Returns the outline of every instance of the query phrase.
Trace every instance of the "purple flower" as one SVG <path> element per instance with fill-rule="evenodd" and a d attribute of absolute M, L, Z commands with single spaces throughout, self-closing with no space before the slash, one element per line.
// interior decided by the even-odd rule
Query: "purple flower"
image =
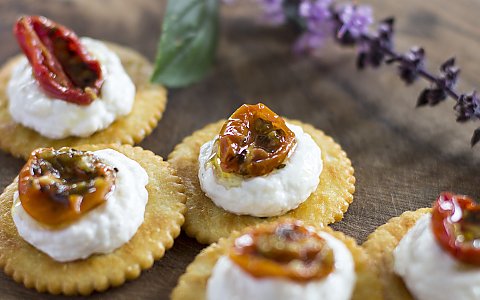
<path fill-rule="evenodd" d="M 310 0 L 303 0 L 299 7 L 299 15 L 305 19 L 307 26 L 307 30 L 315 32 L 324 29 L 324 23 L 329 21 L 331 17 L 331 13 L 329 8 L 333 0 L 318 0 L 314 1 Z"/>
<path fill-rule="evenodd" d="M 282 24 L 286 21 L 286 17 L 283 8 L 283 4 L 284 0 L 257 0 L 261 6 L 263 10 L 264 17 L 267 22 L 274 25 L 278 25 Z"/>
<path fill-rule="evenodd" d="M 369 66 L 376 68 L 380 66 L 385 60 L 386 53 L 393 51 L 394 19 L 392 18 L 388 18 L 380 22 L 380 23 L 376 34 L 373 34 L 368 37 L 360 37 L 353 41 L 357 43 L 358 56 L 357 59 L 357 69 L 363 69 Z"/>
<path fill-rule="evenodd" d="M 297 40 L 293 48 L 294 53 L 301 54 L 309 53 L 316 49 L 320 48 L 325 40 L 330 37 L 330 33 L 332 32 L 331 16 L 330 6 L 333 0 L 303 0 L 300 4 L 298 13 L 305 21 L 307 29 Z"/>
<path fill-rule="evenodd" d="M 440 68 L 441 72 L 440 76 L 437 76 L 433 82 L 431 87 L 423 90 L 417 101 L 417 107 L 427 105 L 434 106 L 448 98 L 448 90 L 452 91 L 456 84 L 460 72 L 459 68 L 455 66 L 455 58 L 450 58 L 442 64 Z M 478 98 L 475 92 L 470 95 L 461 95 L 455 98 L 458 102 L 454 109 L 459 113 L 457 116 L 457 121 L 461 122 L 469 119 L 472 114 L 468 114 L 467 106 L 472 103 L 478 103 Z M 480 116 L 480 112 L 477 107 L 475 110 L 478 116 Z"/>
<path fill-rule="evenodd" d="M 478 118 L 480 117 L 480 99 L 475 91 L 471 92 L 473 93 L 467 94 L 461 94 L 454 107 L 454 108 L 457 113 L 457 122 L 463 122 L 467 121 L 471 119 Z"/>
<path fill-rule="evenodd" d="M 370 6 L 350 4 L 346 4 L 338 7 L 338 14 L 342 25 L 339 30 L 338 33 L 339 36 L 343 36 L 347 31 L 353 38 L 358 38 L 359 36 L 368 32 L 368 28 L 373 22 L 373 12 Z"/>
<path fill-rule="evenodd" d="M 423 48 L 413 47 L 406 54 L 401 57 L 388 60 L 387 59 L 387 63 L 400 62 L 398 66 L 399 75 L 403 81 L 407 84 L 413 84 L 417 80 L 419 76 L 419 72 L 424 68 L 425 62 L 425 52 Z"/>

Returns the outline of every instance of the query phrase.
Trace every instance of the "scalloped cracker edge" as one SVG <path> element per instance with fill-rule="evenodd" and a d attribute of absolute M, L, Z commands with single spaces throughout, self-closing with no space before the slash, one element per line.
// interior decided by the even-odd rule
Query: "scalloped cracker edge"
<path fill-rule="evenodd" d="M 150 268 L 155 261 L 163 257 L 165 251 L 173 246 L 174 240 L 179 234 L 184 221 L 185 201 L 184 188 L 179 177 L 175 176 L 175 171 L 161 157 L 139 147 L 112 145 L 103 145 L 91 146 L 79 146 L 78 149 L 93 151 L 107 148 L 111 148 L 120 152 L 139 163 L 148 172 L 149 182 L 146 187 L 148 191 L 148 202 L 146 206 L 144 222 L 130 241 L 108 254 L 101 254 L 93 255 L 86 259 L 63 263 L 55 261 L 26 242 L 19 236 L 11 216 L 11 210 L 13 194 L 17 189 L 17 180 L 7 187 L 0 198 L 0 267 L 17 282 L 22 283 L 28 288 L 33 288 L 40 292 L 47 292 L 54 294 L 77 295 L 75 294 L 87 295 L 95 291 L 104 291 L 110 287 L 122 285 L 125 281 L 137 278 L 143 270 Z"/>
<path fill-rule="evenodd" d="M 137 144 L 155 128 L 165 109 L 167 101 L 167 93 L 164 87 L 154 84 L 150 84 L 149 80 L 152 70 L 151 64 L 140 54 L 127 48 L 111 43 L 105 44 L 118 55 L 124 68 L 135 84 L 136 90 L 135 100 L 132 110 L 127 116 L 121 117 L 104 130 L 97 132 L 88 137 L 70 137 L 56 140 L 45 137 L 35 131 L 15 122 L 11 117 L 8 109 L 7 86 L 12 70 L 20 56 L 15 57 L 6 62 L 0 70 L 0 137 L 0 148 L 17 157 L 27 158 L 33 149 L 44 147 L 50 147 L 59 148 L 63 146 L 75 146 L 87 144 Z"/>
<path fill-rule="evenodd" d="M 431 211 L 431 208 L 424 208 L 414 211 L 409 211 L 402 213 L 399 217 L 395 217 L 391 219 L 385 224 L 379 227 L 369 236 L 367 240 L 362 246 L 367 252 L 375 271 L 380 279 L 382 287 L 384 299 L 389 300 L 413 300 L 413 298 L 406 288 L 402 279 L 393 272 L 393 251 L 403 237 L 415 224 L 422 216 Z"/>
<path fill-rule="evenodd" d="M 355 190 L 355 180 L 353 167 L 345 152 L 341 148 L 332 138 L 310 125 L 296 121 L 286 120 L 292 124 L 301 126 L 306 133 L 310 134 L 322 151 L 323 169 L 317 189 L 311 194 L 307 200 L 298 207 L 278 217 L 261 218 L 243 215 L 237 215 L 226 211 L 216 206 L 204 193 L 201 189 L 198 177 L 198 158 L 200 146 L 216 136 L 225 121 L 221 120 L 193 133 L 176 146 L 172 153 L 168 156 L 168 160 L 176 170 L 186 186 L 187 202 L 186 220 L 183 228 L 189 236 L 194 237 L 201 243 L 209 244 L 217 241 L 222 237 L 226 237 L 235 230 L 240 230 L 245 227 L 274 220 L 283 217 L 288 217 L 301 220 L 319 226 L 326 225 L 341 220 L 349 205 L 353 200 L 353 194 Z"/>
<path fill-rule="evenodd" d="M 206 290 L 207 282 L 210 277 L 214 266 L 219 258 L 227 252 L 228 248 L 233 242 L 234 239 L 240 235 L 238 232 L 234 232 L 229 238 L 221 238 L 218 243 L 215 243 L 203 250 L 187 268 L 185 273 L 180 277 L 177 285 L 172 292 L 171 300 L 204 300 L 206 297 Z M 345 244 L 352 254 L 355 264 L 355 270 L 357 275 L 357 279 L 354 291 L 351 300 L 365 300 L 363 299 L 377 300 L 381 299 L 380 292 L 380 284 L 374 273 L 371 272 L 372 268 L 365 252 L 362 248 L 357 245 L 354 239 L 343 234 L 328 227 L 318 228 L 317 229 L 327 232 Z"/>

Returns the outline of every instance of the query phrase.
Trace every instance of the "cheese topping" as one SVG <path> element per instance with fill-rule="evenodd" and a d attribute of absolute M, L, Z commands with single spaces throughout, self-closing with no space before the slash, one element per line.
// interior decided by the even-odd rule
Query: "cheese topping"
<path fill-rule="evenodd" d="M 45 94 L 32 74 L 32 69 L 26 57 L 22 57 L 13 70 L 11 78 L 8 84 L 7 91 L 9 102 L 9 112 L 14 121 L 34 130 L 46 137 L 53 139 L 59 139 L 71 136 L 85 137 L 106 128 L 119 117 L 129 114 L 133 106 L 135 95 L 135 86 L 125 71 L 117 55 L 101 42 L 90 38 L 82 38 L 81 42 L 94 57 L 100 61 L 103 75 L 105 80 L 100 91 L 100 97 L 94 100 L 91 104 L 83 106 L 52 98 Z"/>
<path fill-rule="evenodd" d="M 417 222 L 402 239 L 394 251 L 394 269 L 395 273 L 402 277 L 408 289 L 415 298 L 419 300 L 428 300 L 432 299 L 441 300 L 447 300 L 456 299 L 469 300 L 480 299 L 480 268 L 475 266 L 465 264 L 460 262 L 444 251 L 438 244 L 433 234 L 431 227 L 431 215 L 427 214 L 417 221 Z"/>
<path fill-rule="evenodd" d="M 114 192 L 108 198 L 105 203 L 90 211 L 80 219 L 63 228 L 57 229 L 50 229 L 33 219 L 23 208 L 16 192 L 13 199 L 12 216 L 20 236 L 29 243 L 55 260 L 62 262 L 84 259 L 95 253 L 109 253 L 130 240 L 143 222 L 144 218 L 145 207 L 148 200 L 148 193 L 145 187 L 148 183 L 148 176 L 145 170 L 135 161 L 112 149 L 106 149 L 93 152 L 97 157 L 106 163 L 118 169 Z"/>
<path fill-rule="evenodd" d="M 321 157 L 321 150 L 309 134 L 305 133 L 300 126 L 286 124 L 295 134 L 297 145 L 290 157 L 285 162 L 285 166 L 266 175 L 244 179 L 240 176 L 234 175 L 238 180 L 238 186 L 233 186 L 222 178 L 218 178 L 210 161 L 214 150 L 215 139 L 203 145 L 200 150 L 199 161 L 199 178 L 202 190 L 216 205 L 232 213 L 243 215 L 243 214 L 260 217 L 277 216 L 295 208 L 307 199 L 318 186 L 323 165 Z"/>
<path fill-rule="evenodd" d="M 297 299 L 312 300 L 316 299 L 331 300 L 347 300 L 351 298 L 356 279 L 354 262 L 352 255 L 346 246 L 341 242 L 332 236 L 321 231 L 319 235 L 326 240 L 328 245 L 333 249 L 335 262 L 335 268 L 328 276 L 323 279 L 310 281 L 306 283 L 299 282 L 286 279 L 270 278 L 256 278 L 247 273 L 226 256 L 222 256 L 217 262 L 207 283 L 207 300 L 221 300 L 225 299 L 236 300 L 241 300 L 245 299 L 254 300 L 264 300 L 269 299 L 284 300 Z"/>

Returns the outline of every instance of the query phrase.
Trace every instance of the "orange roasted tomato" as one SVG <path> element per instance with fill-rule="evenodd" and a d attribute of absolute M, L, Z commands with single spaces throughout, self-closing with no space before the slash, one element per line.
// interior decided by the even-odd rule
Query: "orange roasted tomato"
<path fill-rule="evenodd" d="M 316 233 L 312 228 L 304 226 L 302 222 L 289 220 L 281 223 L 262 225 L 237 238 L 229 252 L 229 258 L 244 270 L 255 277 L 280 277 L 302 282 L 312 280 L 322 279 L 332 272 L 334 268 L 334 256 L 333 251 L 328 245 L 325 240 Z"/>
<path fill-rule="evenodd" d="M 62 148 L 58 150 L 51 148 L 41 148 L 32 152 L 26 164 L 20 172 L 18 185 L 19 197 L 22 206 L 29 215 L 36 220 L 46 225 L 53 226 L 58 226 L 69 223 L 79 218 L 86 213 L 104 202 L 115 187 L 116 169 L 103 163 L 90 152 L 84 152 L 69 148 Z"/>
<path fill-rule="evenodd" d="M 469 197 L 462 195 L 455 195 L 451 193 L 445 192 L 440 194 L 433 206 L 432 215 L 432 227 L 434 235 L 440 246 L 454 257 L 463 262 L 471 264 L 480 265 L 480 205 L 478 205 Z"/>
<path fill-rule="evenodd" d="M 295 135 L 287 126 L 282 118 L 276 114 L 263 104 L 261 103 L 254 105 L 243 105 L 233 113 L 223 126 L 220 132 L 218 140 L 218 155 L 220 162 L 220 166 L 223 172 L 236 174 L 249 177 L 265 175 L 277 168 L 284 167 L 283 163 L 296 144 Z"/>

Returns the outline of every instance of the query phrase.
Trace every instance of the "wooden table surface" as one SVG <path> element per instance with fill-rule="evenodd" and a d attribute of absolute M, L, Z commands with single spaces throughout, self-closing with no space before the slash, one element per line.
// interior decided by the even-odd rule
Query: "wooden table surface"
<path fill-rule="evenodd" d="M 166 112 L 155 131 L 139 145 L 164 157 L 187 135 L 209 123 L 227 116 L 242 103 L 263 101 L 279 114 L 311 123 L 333 137 L 345 149 L 352 161 L 357 179 L 354 201 L 342 221 L 332 226 L 363 242 L 376 227 L 404 211 L 429 206 L 440 192 L 446 190 L 480 197 L 480 185 L 477 181 L 480 146 L 472 149 L 469 145 L 470 137 L 477 124 L 457 124 L 452 108 L 453 100 L 432 108 L 415 109 L 416 97 L 426 83 L 422 82 L 408 88 L 398 79 L 392 66 L 384 66 L 380 70 L 359 72 L 355 68 L 355 50 L 340 48 L 333 44 L 327 45 L 317 58 L 294 58 L 289 48 L 295 36 L 286 28 L 273 28 L 258 21 L 259 13 L 252 1 L 239 0 L 237 4 L 223 7 L 220 46 L 215 68 L 204 80 L 187 88 L 171 90 Z M 78 0 L 0 0 L 0 63 L 19 51 L 11 33 L 12 24 L 20 14 L 38 14 L 47 16 L 72 28 L 80 35 L 113 41 L 136 49 L 153 61 L 165 5 L 164 1 Z M 437 0 L 423 1 L 369 0 L 377 19 L 395 15 L 397 22 L 396 48 L 403 52 L 413 45 L 423 45 L 426 50 L 430 69 L 436 68 L 451 55 L 455 54 L 462 69 L 460 86 L 464 91 L 480 87 L 480 17 L 480 2 L 476 0 Z M 166 299 L 187 265 L 204 246 L 182 234 L 165 256 L 136 280 L 103 293 L 92 294 L 91 299 Z M 2 273 L 0 277 L 0 299 L 55 299 L 63 297 L 39 294 L 16 283 Z M 0 151 L 0 188 L 4 189 L 13 179 L 24 162 Z"/>

